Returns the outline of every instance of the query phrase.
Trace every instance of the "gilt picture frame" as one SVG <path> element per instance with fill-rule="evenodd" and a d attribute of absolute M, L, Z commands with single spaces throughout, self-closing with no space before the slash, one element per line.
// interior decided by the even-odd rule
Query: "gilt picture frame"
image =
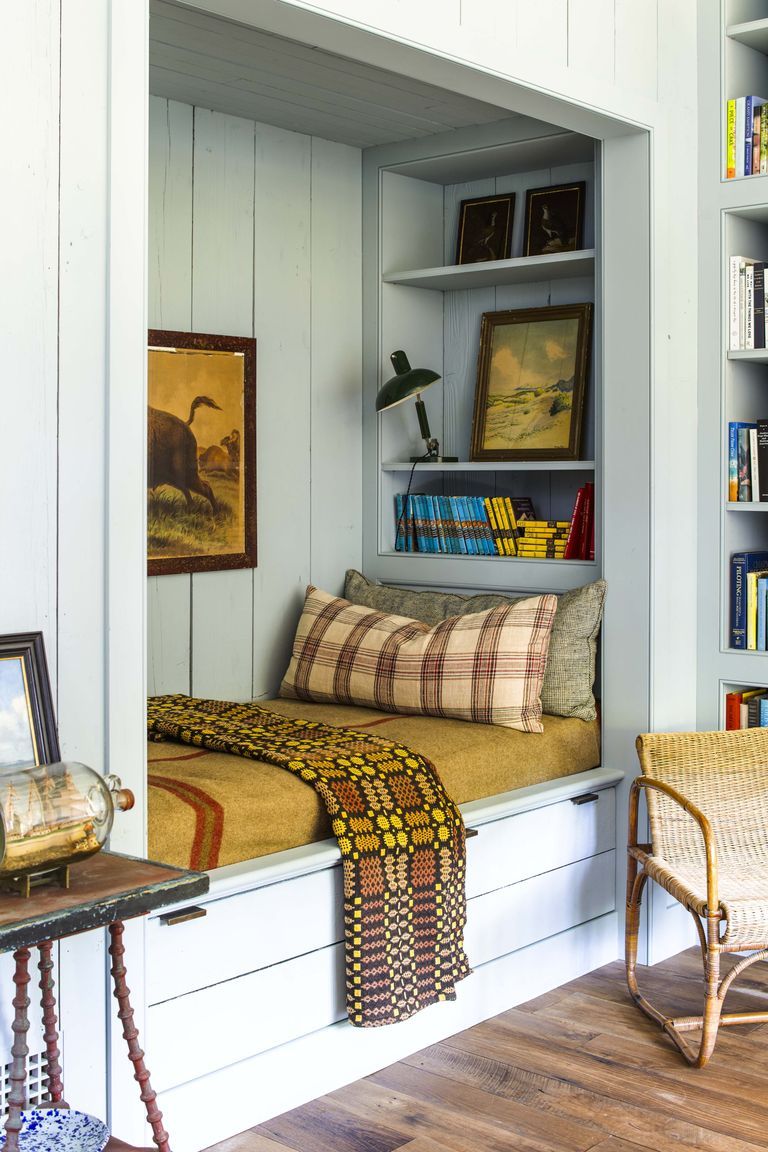
<path fill-rule="evenodd" d="M 579 250 L 583 247 L 586 193 L 586 181 L 575 181 L 570 183 L 526 190 L 524 256 L 547 255 Z"/>
<path fill-rule="evenodd" d="M 482 317 L 471 449 L 472 461 L 551 460 L 579 460 L 590 357 L 593 306 L 590 302 L 569 305 L 484 313 Z"/>
<path fill-rule="evenodd" d="M 512 232 L 515 201 L 515 193 L 504 193 L 472 198 L 462 200 L 460 205 L 457 237 L 456 260 L 457 265 L 491 261 L 509 258 L 511 254 Z"/>
<path fill-rule="evenodd" d="M 256 567 L 257 560 L 256 481 L 256 340 L 252 338 L 152 329 L 148 335 L 148 424 L 147 529 L 148 575 L 159 575 Z"/>
<path fill-rule="evenodd" d="M 39 766 L 60 761 L 60 751 L 43 637 L 41 631 L 0 636 L 0 770 L 14 768 Z"/>

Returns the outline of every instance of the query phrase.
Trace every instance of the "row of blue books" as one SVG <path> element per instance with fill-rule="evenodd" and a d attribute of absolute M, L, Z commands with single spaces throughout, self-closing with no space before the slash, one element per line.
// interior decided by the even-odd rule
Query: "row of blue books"
<path fill-rule="evenodd" d="M 396 534 L 395 547 L 396 551 L 495 556 L 501 553 L 496 537 L 487 516 L 484 498 L 471 496 L 446 496 L 423 494 L 398 494 L 395 498 Z M 515 530 L 510 526 L 508 530 L 511 534 Z M 514 555 L 514 547 L 509 550 Z"/>
<path fill-rule="evenodd" d="M 768 651 L 768 552 L 764 551 L 735 553 L 731 558 L 731 589 L 730 646 L 734 649 Z"/>

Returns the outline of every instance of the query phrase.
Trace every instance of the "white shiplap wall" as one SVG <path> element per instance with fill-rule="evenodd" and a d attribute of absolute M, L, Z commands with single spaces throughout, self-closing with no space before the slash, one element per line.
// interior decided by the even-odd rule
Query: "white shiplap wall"
<path fill-rule="evenodd" d="M 148 676 L 150 693 L 189 692 L 195 695 L 242 699 L 272 695 L 285 667 L 305 585 L 311 581 L 332 591 L 340 590 L 345 567 L 360 564 L 361 516 L 360 286 L 361 282 L 360 150 L 153 96 L 150 101 L 149 320 L 151 327 L 253 336 L 257 338 L 257 459 L 258 567 L 250 569 L 150 578 L 148 594 Z"/>

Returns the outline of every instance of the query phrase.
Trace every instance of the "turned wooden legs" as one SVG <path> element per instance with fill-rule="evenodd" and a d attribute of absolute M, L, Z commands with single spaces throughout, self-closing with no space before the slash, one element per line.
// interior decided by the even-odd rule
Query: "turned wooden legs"
<path fill-rule="evenodd" d="M 41 1003 L 44 1032 L 43 1038 L 46 1046 L 46 1067 L 47 1089 L 45 1103 L 55 1107 L 68 1107 L 63 1097 L 62 1069 L 60 1063 L 60 1053 L 58 1045 L 56 1006 L 53 975 L 52 941 L 47 941 L 39 946 L 40 957 L 38 965 L 40 976 Z"/>
<path fill-rule="evenodd" d="M 11 1053 L 12 1063 L 10 1075 L 11 1087 L 8 1100 L 9 1108 L 8 1117 L 5 1124 L 6 1140 L 5 1146 L 6 1152 L 17 1152 L 19 1135 L 22 1123 L 21 1113 L 26 1101 L 26 1059 L 29 1051 L 26 1040 L 29 1027 L 27 1011 L 30 1002 L 27 992 L 27 986 L 30 980 L 28 966 L 31 952 L 26 948 L 20 948 L 14 954 L 15 965 L 14 980 L 16 991 L 13 1001 L 15 1013 L 12 1027 L 14 1036 Z"/>
<path fill-rule="evenodd" d="M 123 960 L 125 950 L 122 941 L 124 926 L 122 922 L 116 921 L 109 926 L 111 941 L 109 952 L 112 959 L 111 973 L 114 981 L 114 995 L 118 1002 L 118 1017 L 123 1025 L 123 1036 L 127 1043 L 129 1051 L 129 1060 L 134 1064 L 134 1077 L 140 1086 L 140 1096 L 146 1107 L 147 1119 L 152 1128 L 154 1141 L 159 1152 L 170 1152 L 169 1138 L 162 1125 L 162 1113 L 156 1105 L 156 1094 L 151 1086 L 149 1073 L 144 1063 L 144 1054 L 138 1043 L 138 1032 L 135 1026 L 133 1012 L 129 998 L 130 990 L 126 983 L 126 971 Z"/>

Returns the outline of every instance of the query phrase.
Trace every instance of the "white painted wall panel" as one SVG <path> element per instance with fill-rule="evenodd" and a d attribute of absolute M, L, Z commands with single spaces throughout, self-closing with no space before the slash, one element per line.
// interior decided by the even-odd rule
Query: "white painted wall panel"
<path fill-rule="evenodd" d="M 635 0 L 615 0 L 615 78 L 622 88 L 639 91 L 648 98 L 656 101 L 658 94 L 658 9 L 665 5 L 654 3 L 639 3 Z"/>
<path fill-rule="evenodd" d="M 312 141 L 311 296 L 311 440 L 322 449 L 312 452 L 310 524 L 311 538 L 311 581 L 317 586 L 330 592 L 343 591 L 343 569 L 362 566 L 360 525 L 362 521 L 361 388 L 362 360 L 361 337 L 361 285 L 362 233 L 360 196 L 361 158 L 358 150 L 316 139 Z M 334 451 L 323 451 L 322 446 L 336 445 Z"/>
<path fill-rule="evenodd" d="M 599 78 L 608 84 L 614 82 L 615 31 L 614 0 L 568 0 L 568 67 L 575 73 L 580 73 Z"/>
<path fill-rule="evenodd" d="M 194 124 L 193 263 L 192 323 L 193 331 L 250 337 L 253 333 L 254 169 L 254 122 L 196 108 Z M 252 648 L 250 631 L 253 577 L 250 569 L 197 573 L 192 576 L 192 695 L 229 699 L 248 698 L 252 672 Z"/>
<path fill-rule="evenodd" d="M 150 210 L 149 253 L 150 325 L 174 329 L 253 335 L 257 338 L 257 476 L 258 564 L 257 569 L 150 578 L 148 592 L 148 672 L 150 693 L 180 692 L 241 699 L 274 694 L 286 664 L 305 585 L 312 580 L 325 587 L 340 589 L 345 567 L 360 565 L 361 487 L 360 331 L 361 293 L 360 155 L 359 150 L 153 97 L 150 112 Z"/>

